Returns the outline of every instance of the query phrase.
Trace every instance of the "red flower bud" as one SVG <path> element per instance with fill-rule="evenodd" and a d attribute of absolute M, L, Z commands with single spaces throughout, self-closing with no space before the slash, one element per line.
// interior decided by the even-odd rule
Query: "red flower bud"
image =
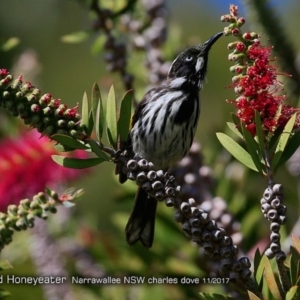
<path fill-rule="evenodd" d="M 237 24 L 240 28 L 245 22 L 245 19 L 242 17 L 241 17 L 237 20 Z"/>
<path fill-rule="evenodd" d="M 232 35 L 234 35 L 235 36 L 240 34 L 240 30 L 238 28 L 234 28 L 233 30 L 232 28 Z"/>
<path fill-rule="evenodd" d="M 0 69 L 0 77 L 4 78 L 5 77 L 10 73 L 5 69 Z"/>
<path fill-rule="evenodd" d="M 74 108 L 69 108 L 71 109 L 67 109 L 65 112 L 65 115 L 69 117 L 70 118 L 74 118 L 76 114 L 76 109 Z"/>
<path fill-rule="evenodd" d="M 37 104 L 32 104 L 31 107 L 31 111 L 34 113 L 38 113 L 40 110 L 40 106 Z"/>
<path fill-rule="evenodd" d="M 236 66 L 235 68 L 235 72 L 239 74 L 243 73 L 243 72 L 245 69 L 245 67 L 241 66 Z"/>
<path fill-rule="evenodd" d="M 241 52 L 245 51 L 246 47 L 244 43 L 240 42 L 239 41 L 236 45 L 236 49 L 240 52 Z"/>
<path fill-rule="evenodd" d="M 243 37 L 243 39 L 247 40 L 251 40 L 252 38 L 251 34 L 249 33 L 251 32 L 247 32 L 245 33 L 244 33 L 242 37 Z"/>
<path fill-rule="evenodd" d="M 47 93 L 48 94 L 44 94 L 40 99 L 39 102 L 42 106 L 43 104 L 45 105 L 49 104 L 51 100 L 52 97 L 51 94 Z"/>
<path fill-rule="evenodd" d="M 227 47 L 227 49 L 231 50 L 236 48 L 236 45 L 240 42 L 231 42 L 233 43 L 229 43 Z"/>

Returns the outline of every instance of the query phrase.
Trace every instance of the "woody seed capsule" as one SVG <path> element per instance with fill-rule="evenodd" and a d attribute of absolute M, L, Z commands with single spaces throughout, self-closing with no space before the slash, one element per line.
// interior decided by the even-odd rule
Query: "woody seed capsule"
<path fill-rule="evenodd" d="M 248 257 L 243 257 L 239 259 L 240 264 L 241 262 L 242 267 L 246 268 L 250 268 L 251 267 L 251 263 Z"/>
<path fill-rule="evenodd" d="M 272 232 L 270 236 L 271 241 L 275 243 L 278 243 L 280 240 L 280 234 L 278 233 Z"/>
<path fill-rule="evenodd" d="M 200 220 L 197 218 L 190 218 L 189 222 L 191 226 L 195 227 L 200 226 Z"/>
<path fill-rule="evenodd" d="M 157 191 L 163 188 L 163 184 L 159 181 L 156 181 L 152 183 L 152 186 L 153 190 Z"/>
<path fill-rule="evenodd" d="M 201 224 L 205 224 L 204 225 L 208 223 L 210 221 L 209 218 L 208 214 L 206 213 L 202 213 L 199 218 L 200 218 Z"/>
<path fill-rule="evenodd" d="M 165 191 L 168 196 L 175 196 L 175 189 L 173 187 L 169 187 L 165 189 L 167 190 Z"/>
<path fill-rule="evenodd" d="M 162 180 L 164 176 L 164 174 L 163 170 L 159 170 L 156 172 L 158 179 Z"/>
<path fill-rule="evenodd" d="M 211 240 L 212 239 L 212 235 L 211 234 L 208 230 L 204 230 L 202 233 L 201 237 L 203 241 L 207 241 L 206 242 Z"/>
<path fill-rule="evenodd" d="M 194 200 L 196 199 L 190 198 L 188 200 L 189 205 L 193 207 L 196 207 L 197 205 L 196 201 Z"/>
<path fill-rule="evenodd" d="M 280 215 L 279 216 L 277 220 L 279 224 L 283 225 L 286 221 L 286 216 Z"/>
<path fill-rule="evenodd" d="M 201 229 L 197 227 L 192 227 L 191 232 L 194 238 L 194 236 L 200 236 L 201 232 Z M 200 239 L 199 240 L 200 242 Z"/>
<path fill-rule="evenodd" d="M 270 226 L 271 231 L 275 232 L 279 232 L 280 228 L 280 224 L 276 222 L 272 222 Z"/>
<path fill-rule="evenodd" d="M 142 186 L 142 188 L 146 191 L 150 191 L 151 189 L 151 183 L 148 181 L 146 181 Z"/>
<path fill-rule="evenodd" d="M 277 194 L 282 194 L 283 192 L 283 188 L 281 184 L 275 184 L 272 188 L 273 192 Z"/>
<path fill-rule="evenodd" d="M 220 240 L 223 236 L 223 233 L 219 230 L 215 230 L 211 232 L 213 233 L 212 234 L 215 241 L 216 241 Z"/>
<path fill-rule="evenodd" d="M 208 242 L 204 242 L 202 246 L 205 251 L 210 252 L 210 253 L 214 251 L 214 247 L 212 243 Z"/>
<path fill-rule="evenodd" d="M 158 201 L 162 201 L 164 198 L 164 193 L 161 191 L 159 191 L 155 193 L 155 199 Z"/>
<path fill-rule="evenodd" d="M 184 202 L 182 202 L 180 208 L 183 213 L 186 214 L 190 213 L 191 209 L 191 208 L 188 203 Z"/>
<path fill-rule="evenodd" d="M 221 263 L 221 267 L 225 269 L 227 269 L 231 266 L 232 262 L 232 259 L 231 259 L 227 257 L 226 258 L 222 258 L 220 262 Z M 231 276 L 230 277 L 231 279 Z"/>
<path fill-rule="evenodd" d="M 271 201 L 271 205 L 273 208 L 277 208 L 281 205 L 281 201 L 277 198 L 276 198 Z"/>
<path fill-rule="evenodd" d="M 267 213 L 271 208 L 271 207 L 268 203 L 264 203 L 263 205 L 262 203 L 261 209 L 263 213 Z"/>
<path fill-rule="evenodd" d="M 213 230 L 217 228 L 216 221 L 214 220 L 210 220 L 207 225 L 206 228 L 209 230 Z"/>
<path fill-rule="evenodd" d="M 183 214 L 182 214 L 180 210 L 177 210 L 174 214 L 174 220 L 179 223 L 183 221 L 185 219 Z"/>
<path fill-rule="evenodd" d="M 194 217 L 199 217 L 201 214 L 200 208 L 199 210 L 197 207 L 191 207 L 191 212 Z"/>
<path fill-rule="evenodd" d="M 270 209 L 267 213 L 267 218 L 271 220 L 275 220 L 276 219 L 278 215 L 276 210 L 274 209 Z"/>
<path fill-rule="evenodd" d="M 287 214 L 286 213 L 286 206 L 284 205 L 279 205 L 279 207 L 277 207 L 277 210 L 278 214 L 283 215 Z"/>
<path fill-rule="evenodd" d="M 143 171 L 142 171 L 138 173 L 136 179 L 137 177 L 137 181 L 144 182 L 147 178 L 146 173 Z"/>
<path fill-rule="evenodd" d="M 235 261 L 234 263 L 233 261 L 233 265 L 232 269 L 237 272 L 241 271 L 242 267 L 242 266 L 239 262 Z"/>
<path fill-rule="evenodd" d="M 148 168 L 148 164 L 147 160 L 143 159 L 142 159 L 138 161 L 138 166 L 139 166 L 141 170 L 147 170 Z"/>
<path fill-rule="evenodd" d="M 228 236 L 224 236 L 224 238 L 222 240 L 222 245 L 227 246 L 231 246 L 233 242 L 232 243 L 232 238 Z"/>
<path fill-rule="evenodd" d="M 252 273 L 251 272 L 249 269 L 246 268 L 244 269 L 240 272 L 241 277 L 245 279 L 250 277 Z"/>
<path fill-rule="evenodd" d="M 165 199 L 165 203 L 167 207 L 171 207 L 175 206 L 176 200 L 174 197 L 168 197 Z"/>
<path fill-rule="evenodd" d="M 155 171 L 153 170 L 149 171 L 147 174 L 147 178 L 151 181 L 153 181 L 157 179 L 157 175 Z"/>
<path fill-rule="evenodd" d="M 269 186 L 265 191 L 263 196 L 265 200 L 269 202 L 273 197 L 273 191 Z"/>
<path fill-rule="evenodd" d="M 221 247 L 220 251 L 220 255 L 223 257 L 230 257 L 231 253 L 231 251 L 229 247 Z"/>
<path fill-rule="evenodd" d="M 129 160 L 127 164 L 127 168 L 132 171 L 133 171 L 137 170 L 138 166 L 137 162 L 136 161 L 132 159 L 133 160 Z"/>
<path fill-rule="evenodd" d="M 185 233 L 190 235 L 191 233 L 191 228 L 188 222 L 186 222 L 182 224 L 182 228 Z"/>
<path fill-rule="evenodd" d="M 133 181 L 136 180 L 136 173 L 134 172 L 128 172 L 127 174 L 127 178 Z"/>
<path fill-rule="evenodd" d="M 280 245 L 277 243 L 271 243 L 270 248 L 274 254 L 275 253 L 276 253 L 280 251 Z"/>

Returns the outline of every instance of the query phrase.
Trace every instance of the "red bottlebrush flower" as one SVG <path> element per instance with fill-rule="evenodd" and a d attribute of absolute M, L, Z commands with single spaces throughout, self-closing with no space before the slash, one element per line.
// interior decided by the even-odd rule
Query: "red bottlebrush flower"
<path fill-rule="evenodd" d="M 9 204 L 17 204 L 23 198 L 29 198 L 41 191 L 47 186 L 54 188 L 61 184 L 77 178 L 85 173 L 87 170 L 78 170 L 65 168 L 58 165 L 51 159 L 51 155 L 58 153 L 46 137 L 40 138 L 40 134 L 36 131 L 31 130 L 25 133 L 21 136 L 15 139 L 6 139 L 0 142 L 1 146 L 0 159 L 0 211 L 4 212 Z M 73 157 L 82 158 L 87 158 L 87 153 L 83 151 L 74 151 L 72 154 Z"/>
<path fill-rule="evenodd" d="M 266 47 L 261 45 L 260 41 L 255 38 L 256 34 L 247 33 L 242 36 L 246 40 L 251 39 L 251 43 L 247 45 L 246 55 L 243 61 L 238 63 L 235 69 L 237 72 L 246 68 L 244 75 L 234 76 L 231 85 L 240 96 L 235 103 L 232 101 L 238 109 L 237 115 L 251 133 L 255 136 L 255 110 L 260 114 L 263 126 L 263 130 L 269 133 L 273 133 L 276 128 L 283 129 L 285 125 L 294 113 L 294 109 L 285 103 L 286 96 L 278 93 L 282 91 L 282 86 L 277 77 L 278 73 L 277 66 L 271 64 L 271 47 Z M 239 44 L 246 45 L 240 42 L 236 44 L 236 49 Z M 277 116 L 279 109 L 281 109 L 281 114 Z"/>
<path fill-rule="evenodd" d="M 6 77 L 9 73 L 6 69 L 0 69 L 0 77 Z"/>

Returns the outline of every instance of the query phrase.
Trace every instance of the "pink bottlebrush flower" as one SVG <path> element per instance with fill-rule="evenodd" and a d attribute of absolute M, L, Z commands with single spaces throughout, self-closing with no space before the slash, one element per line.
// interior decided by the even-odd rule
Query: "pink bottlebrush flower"
<path fill-rule="evenodd" d="M 21 199 L 29 198 L 41 191 L 47 186 L 55 188 L 59 185 L 74 179 L 86 173 L 86 170 L 78 170 L 65 168 L 56 164 L 51 158 L 51 154 L 58 154 L 47 137 L 40 138 L 40 135 L 37 131 L 31 130 L 14 139 L 5 139 L 0 142 L 0 211 L 4 212 L 9 204 L 18 204 Z M 78 150 L 72 152 L 72 157 L 83 158 L 87 158 L 87 152 Z"/>

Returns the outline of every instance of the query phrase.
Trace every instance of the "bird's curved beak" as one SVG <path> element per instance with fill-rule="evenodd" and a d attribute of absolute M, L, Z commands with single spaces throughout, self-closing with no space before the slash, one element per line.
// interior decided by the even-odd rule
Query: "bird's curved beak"
<path fill-rule="evenodd" d="M 220 32 L 216 34 L 209 39 L 203 44 L 204 48 L 204 51 L 208 52 L 213 44 L 225 33 L 222 32 Z"/>

